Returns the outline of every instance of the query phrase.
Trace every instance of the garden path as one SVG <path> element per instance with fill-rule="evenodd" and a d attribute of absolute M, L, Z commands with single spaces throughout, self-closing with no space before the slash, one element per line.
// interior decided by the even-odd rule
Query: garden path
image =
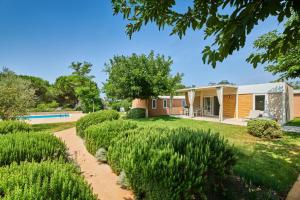
<path fill-rule="evenodd" d="M 80 167 L 82 172 L 85 179 L 92 187 L 95 194 L 99 196 L 97 197 L 102 200 L 134 200 L 133 195 L 131 191 L 123 189 L 117 184 L 117 175 L 113 173 L 109 165 L 105 164 L 99 164 L 94 156 L 90 154 L 87 150 L 84 145 L 84 141 L 80 137 L 76 135 L 76 128 L 73 128 L 58 132 L 54 134 L 64 142 L 68 148 L 68 151 L 71 157 Z"/>
<path fill-rule="evenodd" d="M 297 180 L 294 184 L 292 188 L 289 192 L 287 197 L 286 200 L 299 200 L 300 198 L 300 174 Z"/>

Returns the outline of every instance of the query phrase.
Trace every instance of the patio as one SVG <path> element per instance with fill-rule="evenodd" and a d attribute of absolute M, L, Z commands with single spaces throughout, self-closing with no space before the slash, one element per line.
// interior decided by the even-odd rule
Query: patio
<path fill-rule="evenodd" d="M 187 88 L 178 90 L 176 91 L 185 95 L 185 99 L 187 103 L 187 107 L 184 111 L 183 116 L 179 116 L 185 118 L 190 118 L 198 120 L 210 121 L 217 122 L 240 125 L 246 125 L 246 122 L 237 115 L 238 111 L 238 94 L 237 87 L 233 85 L 216 85 L 212 86 L 199 87 L 191 88 Z"/>
<path fill-rule="evenodd" d="M 216 122 L 233 125 L 246 126 L 247 126 L 247 121 L 243 119 L 231 118 L 225 118 L 221 121 L 220 121 L 218 116 L 213 116 L 206 117 L 208 116 L 202 116 L 192 117 L 185 115 L 171 115 L 178 118 L 180 118 L 189 119 L 203 121 Z"/>

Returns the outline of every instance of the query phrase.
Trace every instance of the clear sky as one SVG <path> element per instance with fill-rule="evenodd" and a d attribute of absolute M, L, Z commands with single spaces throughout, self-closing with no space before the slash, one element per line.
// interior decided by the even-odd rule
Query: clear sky
<path fill-rule="evenodd" d="M 0 0 L 0 67 L 5 66 L 20 74 L 39 76 L 52 82 L 59 76 L 71 73 L 67 66 L 73 61 L 87 61 L 94 64 L 92 73 L 96 76 L 96 81 L 100 84 L 105 81 L 106 77 L 102 70 L 105 62 L 115 55 L 129 55 L 133 53 L 148 53 L 153 50 L 157 53 L 171 56 L 174 61 L 173 72 L 184 73 L 184 85 L 204 85 L 222 80 L 227 80 L 238 84 L 261 83 L 272 81 L 276 78 L 261 68 L 253 69 L 245 60 L 252 50 L 252 43 L 259 36 L 278 27 L 278 21 L 271 19 L 259 24 L 247 39 L 247 44 L 243 49 L 226 59 L 223 63 L 219 63 L 216 69 L 202 63 L 202 56 L 201 52 L 204 46 L 211 43 L 203 40 L 203 32 L 188 31 L 185 37 L 181 40 L 176 36 L 169 36 L 170 30 L 158 31 L 157 27 L 153 25 L 145 27 L 139 32 L 135 34 L 131 40 L 125 34 L 125 22 L 121 16 L 113 16 L 112 6 L 109 0 Z"/>

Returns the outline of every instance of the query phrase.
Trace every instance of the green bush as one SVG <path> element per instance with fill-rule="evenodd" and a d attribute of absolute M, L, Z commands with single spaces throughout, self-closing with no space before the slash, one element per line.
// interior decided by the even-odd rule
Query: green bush
<path fill-rule="evenodd" d="M 85 130 L 85 144 L 89 152 L 95 155 L 96 151 L 101 148 L 103 148 L 107 150 L 108 148 L 111 144 L 112 140 L 116 138 L 118 135 L 127 130 L 138 128 L 136 123 L 124 120 L 113 120 L 115 121 L 110 121 L 104 122 L 100 124 L 91 126 Z"/>
<path fill-rule="evenodd" d="M 247 124 L 247 129 L 249 134 L 259 137 L 266 138 L 270 138 L 270 139 L 274 138 L 278 138 L 282 136 L 282 133 L 280 125 L 275 121 L 274 120 L 262 119 L 253 119 L 255 120 L 250 120 Z"/>
<path fill-rule="evenodd" d="M 130 110 L 129 110 L 127 114 L 127 118 L 132 119 L 145 118 L 146 114 L 146 110 L 143 108 L 134 108 Z"/>
<path fill-rule="evenodd" d="M 54 162 L 43 162 L 41 163 L 22 163 L 21 165 L 13 164 L 12 165 L 0 168 L 0 198 L 4 200 L 38 199 L 42 200 L 55 199 L 59 200 L 70 199 L 95 200 L 97 199 L 93 194 L 90 186 L 85 182 L 78 169 L 71 164 Z"/>
<path fill-rule="evenodd" d="M 76 129 L 77 133 L 80 137 L 84 138 L 84 132 L 89 126 L 99 124 L 105 121 L 109 121 L 119 119 L 120 116 L 118 112 L 113 110 L 104 110 L 102 111 L 101 111 L 89 114 L 81 118 L 77 121 L 76 125 Z"/>
<path fill-rule="evenodd" d="M 8 134 L 18 132 L 29 132 L 31 130 L 31 126 L 27 123 L 22 121 L 0 121 L 0 135 Z"/>
<path fill-rule="evenodd" d="M 138 199 L 162 199 L 166 200 L 181 199 L 206 199 L 207 195 L 222 189 L 222 184 L 226 176 L 231 173 L 232 168 L 236 161 L 233 150 L 223 138 L 220 138 L 218 134 L 214 134 L 200 130 L 194 130 L 186 128 L 170 129 L 149 127 L 151 128 L 137 129 L 128 131 L 110 146 L 108 152 L 108 160 L 115 171 L 120 172 L 122 169 L 126 173 L 127 181 Z"/>
<path fill-rule="evenodd" d="M 34 161 L 39 162 L 45 160 L 54 160 L 60 157 L 63 159 L 67 160 L 67 155 L 66 148 L 63 142 L 50 133 L 38 132 L 33 133 L 17 133 L 5 135 L 0 135 L 0 166 L 12 164 L 10 163 L 15 162 L 19 163 L 26 160 L 29 161 Z"/>
<path fill-rule="evenodd" d="M 120 110 L 120 108 L 123 107 L 126 112 L 130 110 L 131 102 L 132 101 L 126 100 L 122 100 L 120 101 L 111 102 L 110 105 L 113 110 L 121 111 Z"/>

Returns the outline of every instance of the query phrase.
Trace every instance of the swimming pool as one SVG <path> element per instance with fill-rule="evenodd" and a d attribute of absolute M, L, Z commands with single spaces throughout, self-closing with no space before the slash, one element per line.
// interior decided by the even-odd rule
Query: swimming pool
<path fill-rule="evenodd" d="M 65 113 L 63 114 L 59 114 L 43 115 L 36 115 L 22 116 L 18 118 L 20 119 L 28 120 L 33 119 L 44 119 L 59 118 L 65 118 L 70 117 L 70 114 Z"/>

